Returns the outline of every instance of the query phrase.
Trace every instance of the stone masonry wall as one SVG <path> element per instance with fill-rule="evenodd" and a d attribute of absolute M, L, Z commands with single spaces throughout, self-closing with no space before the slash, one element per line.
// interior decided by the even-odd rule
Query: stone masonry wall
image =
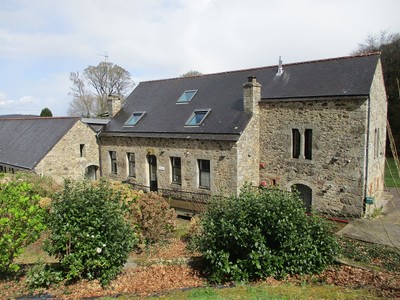
<path fill-rule="evenodd" d="M 99 148 L 96 139 L 96 134 L 90 127 L 80 121 L 78 121 L 67 133 L 49 152 L 38 164 L 35 168 L 36 173 L 52 177 L 57 181 L 61 183 L 66 178 L 76 180 L 82 180 L 85 176 L 85 169 L 89 166 L 93 165 L 99 167 Z M 82 158 L 80 154 L 80 144 L 84 144 Z"/>
<path fill-rule="evenodd" d="M 247 183 L 256 186 L 259 184 L 259 168 L 260 146 L 260 138 L 259 134 L 260 122 L 260 114 L 259 103 L 261 99 L 261 90 L 262 86 L 257 82 L 255 77 L 253 78 L 249 78 L 249 82 L 245 83 L 243 87 L 243 93 L 245 112 L 251 114 L 251 118 L 240 138 L 237 144 L 237 160 L 238 164 L 237 179 L 238 184 L 237 189 L 237 193 L 238 195 L 242 186 Z"/>
<path fill-rule="evenodd" d="M 124 180 L 129 179 L 140 185 L 149 186 L 149 166 L 147 158 L 149 154 L 155 155 L 157 159 L 157 174 L 158 188 L 174 189 L 192 192 L 229 195 L 236 192 L 237 186 L 236 171 L 237 173 L 236 142 L 217 141 L 174 139 L 148 138 L 113 137 L 101 137 L 101 149 L 102 175 L 119 180 Z M 197 160 L 200 159 L 210 160 L 211 185 L 210 189 L 199 188 L 199 174 Z M 172 157 L 181 157 L 181 171 L 182 181 L 181 185 L 172 183 L 172 169 L 170 159 Z M 127 153 L 135 153 L 135 158 L 136 178 L 128 177 L 128 166 Z M 109 151 L 116 151 L 117 161 L 117 175 L 111 174 L 111 163 Z"/>
<path fill-rule="evenodd" d="M 368 144 L 368 172 L 366 196 L 370 196 L 374 198 L 374 205 L 366 205 L 367 214 L 373 213 L 374 209 L 383 207 L 382 198 L 381 198 L 384 187 L 385 150 L 386 142 L 386 131 L 387 109 L 387 98 L 384 86 L 384 81 L 382 71 L 381 64 L 379 61 L 371 87 L 370 98 L 370 120 Z"/>
<path fill-rule="evenodd" d="M 352 99 L 318 99 L 306 101 L 269 101 L 260 104 L 260 163 L 265 163 L 265 169 L 260 169 L 260 180 L 277 184 L 286 189 L 290 189 L 293 184 L 304 184 L 312 189 L 312 208 L 318 210 L 332 213 L 336 215 L 347 214 L 361 215 L 363 211 L 363 180 L 366 132 L 367 98 Z M 306 160 L 303 155 L 297 159 L 292 157 L 292 131 L 295 127 L 302 133 L 306 129 L 312 129 L 312 160 Z"/>

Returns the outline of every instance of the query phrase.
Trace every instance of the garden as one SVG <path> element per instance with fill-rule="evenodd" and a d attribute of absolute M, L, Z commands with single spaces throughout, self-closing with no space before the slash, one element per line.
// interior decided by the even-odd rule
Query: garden
<path fill-rule="evenodd" d="M 94 183 L 66 181 L 62 187 L 47 178 L 21 173 L 13 176 L 0 175 L 0 298 L 5 299 L 17 299 L 23 297 L 34 297 L 62 299 L 110 298 L 131 299 L 146 297 L 161 297 L 167 299 L 232 299 L 249 298 L 292 299 L 294 294 L 299 299 L 372 299 L 400 297 L 400 253 L 399 249 L 337 237 L 335 225 L 314 215 L 306 215 L 297 195 L 276 189 L 261 189 L 256 191 L 246 186 L 239 197 L 213 199 L 205 213 L 190 220 L 178 218 L 166 199 L 156 194 L 136 191 L 121 183 L 104 181 Z"/>

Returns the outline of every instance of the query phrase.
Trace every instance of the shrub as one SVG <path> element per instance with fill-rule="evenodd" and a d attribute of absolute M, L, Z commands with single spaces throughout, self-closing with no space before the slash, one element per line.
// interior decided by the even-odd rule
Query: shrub
<path fill-rule="evenodd" d="M 38 261 L 28 272 L 26 281 L 29 288 L 34 289 L 43 287 L 46 288 L 52 284 L 61 282 L 63 279 L 62 272 L 54 270 L 48 265 L 47 265 L 42 261 Z"/>
<path fill-rule="evenodd" d="M 106 181 L 102 181 L 97 185 L 92 185 L 88 182 L 76 183 L 66 181 L 63 190 L 52 204 L 49 222 L 50 235 L 45 244 L 45 249 L 50 255 L 54 255 L 60 259 L 60 264 L 65 270 L 66 279 L 71 280 L 82 278 L 91 279 L 99 279 L 102 285 L 106 284 L 118 274 L 126 261 L 130 252 L 137 240 L 131 226 L 125 221 L 124 216 L 126 209 L 119 193 L 115 193 Z"/>
<path fill-rule="evenodd" d="M 16 182 L 10 181 L 0 183 L 0 268 L 0 272 L 16 271 L 20 267 L 12 262 L 18 255 L 22 253 L 23 248 L 32 242 L 36 241 L 45 227 L 44 222 L 45 211 L 39 205 L 39 201 L 40 197 L 32 192 L 31 185 L 24 182 Z"/>
<path fill-rule="evenodd" d="M 307 216 L 301 201 L 297 194 L 274 189 L 262 189 L 258 192 L 251 192 L 249 188 L 244 188 L 239 197 L 224 198 L 214 199 L 201 219 L 201 229 L 197 235 L 193 237 L 193 244 L 204 256 L 211 281 L 220 282 L 231 280 L 244 281 L 271 276 L 280 278 L 288 274 L 308 274 L 322 271 L 327 265 L 331 264 L 338 251 L 338 245 L 326 222 L 316 216 Z"/>
<path fill-rule="evenodd" d="M 50 177 L 44 176 L 40 176 L 34 173 L 28 172 L 22 172 L 22 171 L 15 174 L 6 174 L 10 181 L 26 182 L 26 183 L 30 184 L 33 193 L 37 194 L 41 197 L 45 197 L 52 198 L 54 194 L 62 189 L 62 185 L 59 184 Z"/>
<path fill-rule="evenodd" d="M 113 189 L 119 191 L 129 206 L 129 211 L 127 218 L 131 225 L 136 228 L 140 234 L 139 239 L 139 244 L 143 248 L 145 244 L 149 244 L 164 240 L 171 235 L 176 225 L 175 223 L 176 215 L 175 210 L 171 209 L 167 201 L 161 196 L 153 192 L 147 193 L 131 189 L 129 185 L 124 184 L 117 182 L 113 182 Z"/>

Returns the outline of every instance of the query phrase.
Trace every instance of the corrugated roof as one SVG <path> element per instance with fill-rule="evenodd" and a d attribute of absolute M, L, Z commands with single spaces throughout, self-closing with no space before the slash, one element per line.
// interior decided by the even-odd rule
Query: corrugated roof
<path fill-rule="evenodd" d="M 142 82 L 134 90 L 127 99 L 125 104 L 121 110 L 110 122 L 104 130 L 109 135 L 115 133 L 120 135 L 139 134 L 143 136 L 150 133 L 171 134 L 175 136 L 195 134 L 213 137 L 220 134 L 238 136 L 245 128 L 251 116 L 244 114 L 243 103 L 243 85 L 247 80 L 247 76 L 256 76 L 258 82 L 262 84 L 262 97 L 264 101 L 280 99 L 301 98 L 355 96 L 368 95 L 379 57 L 379 53 L 370 55 L 338 58 L 283 65 L 283 74 L 277 77 L 278 66 L 273 66 L 197 76 Z M 197 127 L 184 126 L 194 109 L 211 109 L 210 113 L 201 125 Z M 123 126 L 133 112 L 147 112 L 136 125 L 132 127 Z M 196 94 L 190 102 L 185 104 L 176 104 L 179 98 L 185 90 L 197 90 Z"/>
<path fill-rule="evenodd" d="M 33 169 L 35 166 L 70 129 L 80 118 L 5 118 L 0 120 L 0 163 L 27 169 Z"/>

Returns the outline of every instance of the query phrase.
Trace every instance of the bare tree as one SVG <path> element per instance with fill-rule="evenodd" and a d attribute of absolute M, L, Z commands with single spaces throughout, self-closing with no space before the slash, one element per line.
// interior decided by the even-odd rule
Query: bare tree
<path fill-rule="evenodd" d="M 107 96 L 117 94 L 123 96 L 133 88 L 134 83 L 129 72 L 121 67 L 110 62 L 105 61 L 96 66 L 89 66 L 84 70 L 82 75 L 78 72 L 70 72 L 70 78 L 72 85 L 70 94 L 73 98 L 67 113 L 72 116 L 95 117 L 104 113 L 107 112 Z"/>
<path fill-rule="evenodd" d="M 372 52 L 381 52 L 381 59 L 385 85 L 388 99 L 388 117 L 397 146 L 397 152 L 400 153 L 400 125 L 399 121 L 400 115 L 400 90 L 399 86 L 400 78 L 400 34 L 398 33 L 390 34 L 383 30 L 380 34 L 374 35 L 369 35 L 365 41 L 359 44 L 358 48 L 352 53 L 353 55 L 364 54 Z M 387 146 L 387 154 L 390 154 L 391 150 L 388 143 Z"/>
<path fill-rule="evenodd" d="M 369 34 L 364 42 L 358 44 L 358 48 L 354 51 L 352 53 L 353 55 L 368 54 L 366 53 L 378 52 L 382 51 L 384 47 L 400 40 L 400 34 L 396 33 L 394 34 L 390 34 L 386 31 L 382 31 L 378 34 Z"/>

